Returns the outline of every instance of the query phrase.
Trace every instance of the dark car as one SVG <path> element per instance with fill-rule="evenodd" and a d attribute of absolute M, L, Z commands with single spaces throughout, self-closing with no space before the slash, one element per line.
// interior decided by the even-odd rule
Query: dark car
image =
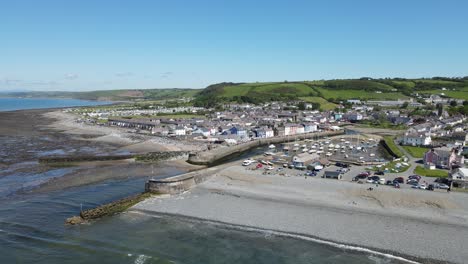
<path fill-rule="evenodd" d="M 369 176 L 366 174 L 360 173 L 362 174 L 358 174 L 355 178 L 360 179 L 365 179 Z"/>
<path fill-rule="evenodd" d="M 394 185 L 394 182 L 393 181 L 387 180 L 386 183 L 386 185 Z"/>
<path fill-rule="evenodd" d="M 385 175 L 384 171 L 378 171 L 374 173 L 377 175 L 381 175 L 381 176 Z"/>
<path fill-rule="evenodd" d="M 334 164 L 338 167 L 347 168 L 350 166 L 348 164 L 340 162 L 336 162 L 336 164 Z"/>
<path fill-rule="evenodd" d="M 417 175 L 412 175 L 408 177 L 409 181 L 411 179 L 416 179 L 418 182 L 421 178 L 421 176 Z"/>
<path fill-rule="evenodd" d="M 394 179 L 393 182 L 404 183 L 404 178 L 402 177 L 398 177 Z"/>

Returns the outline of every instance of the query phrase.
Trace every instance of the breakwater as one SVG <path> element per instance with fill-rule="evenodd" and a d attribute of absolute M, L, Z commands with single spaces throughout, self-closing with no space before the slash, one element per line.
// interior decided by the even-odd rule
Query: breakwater
<path fill-rule="evenodd" d="M 69 217 L 71 218 L 66 219 L 65 223 L 67 224 L 74 225 L 83 223 L 87 221 L 97 219 L 102 217 L 116 214 L 124 211 L 134 205 L 140 202 L 154 194 L 150 192 L 145 192 L 139 194 L 128 197 L 106 204 L 97 207 L 92 209 L 81 211 L 79 216 Z"/>
<path fill-rule="evenodd" d="M 218 163 L 228 156 L 247 151 L 254 148 L 271 144 L 277 144 L 292 141 L 309 139 L 316 138 L 321 138 L 331 136 L 341 135 L 345 133 L 344 131 L 327 131 L 325 132 L 307 133 L 298 135 L 267 138 L 257 139 L 236 145 L 227 147 L 221 147 L 210 150 L 200 152 L 196 153 L 191 153 L 187 161 L 192 164 L 197 165 L 206 165 L 210 166 Z"/>

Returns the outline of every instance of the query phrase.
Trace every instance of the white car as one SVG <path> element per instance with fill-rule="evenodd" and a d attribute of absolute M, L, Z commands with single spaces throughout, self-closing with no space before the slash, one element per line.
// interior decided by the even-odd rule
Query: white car
<path fill-rule="evenodd" d="M 268 166 L 264 169 L 267 170 L 272 170 L 275 168 L 272 166 Z"/>
<path fill-rule="evenodd" d="M 251 164 L 255 162 L 255 161 L 248 159 L 249 160 L 244 160 L 242 164 L 242 166 L 250 166 Z"/>
<path fill-rule="evenodd" d="M 380 178 L 378 182 L 380 183 L 378 184 L 382 184 L 382 185 L 386 183 L 385 178 Z"/>

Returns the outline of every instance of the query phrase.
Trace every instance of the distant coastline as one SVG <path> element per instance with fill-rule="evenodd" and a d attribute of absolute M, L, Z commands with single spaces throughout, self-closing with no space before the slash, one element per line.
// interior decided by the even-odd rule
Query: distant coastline
<path fill-rule="evenodd" d="M 32 110 L 33 109 L 53 109 L 71 107 L 89 106 L 104 105 L 112 104 L 117 102 L 109 101 L 85 100 L 80 99 L 64 98 L 49 98 L 45 97 L 39 98 L 32 98 L 10 97 L 4 97 L 0 96 L 0 111 Z"/>

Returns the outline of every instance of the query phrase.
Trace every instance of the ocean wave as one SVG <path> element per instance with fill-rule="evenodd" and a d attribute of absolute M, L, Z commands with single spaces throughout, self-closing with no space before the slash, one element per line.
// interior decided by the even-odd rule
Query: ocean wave
<path fill-rule="evenodd" d="M 340 243 L 317 238 L 305 235 L 272 230 L 239 225 L 197 218 L 166 214 L 149 214 L 153 217 L 161 218 L 161 216 L 177 217 L 185 221 L 199 222 L 208 223 L 212 225 L 217 226 L 221 228 L 228 228 L 241 231 L 261 233 L 268 237 L 275 236 L 284 237 L 303 240 L 325 245 L 340 249 L 353 251 L 365 253 L 370 255 L 379 256 L 395 260 L 412 264 L 421 264 L 419 262 L 412 260 L 399 256 L 363 247 L 344 244 Z M 146 212 L 140 212 L 138 212 L 142 214 L 146 214 Z"/>

